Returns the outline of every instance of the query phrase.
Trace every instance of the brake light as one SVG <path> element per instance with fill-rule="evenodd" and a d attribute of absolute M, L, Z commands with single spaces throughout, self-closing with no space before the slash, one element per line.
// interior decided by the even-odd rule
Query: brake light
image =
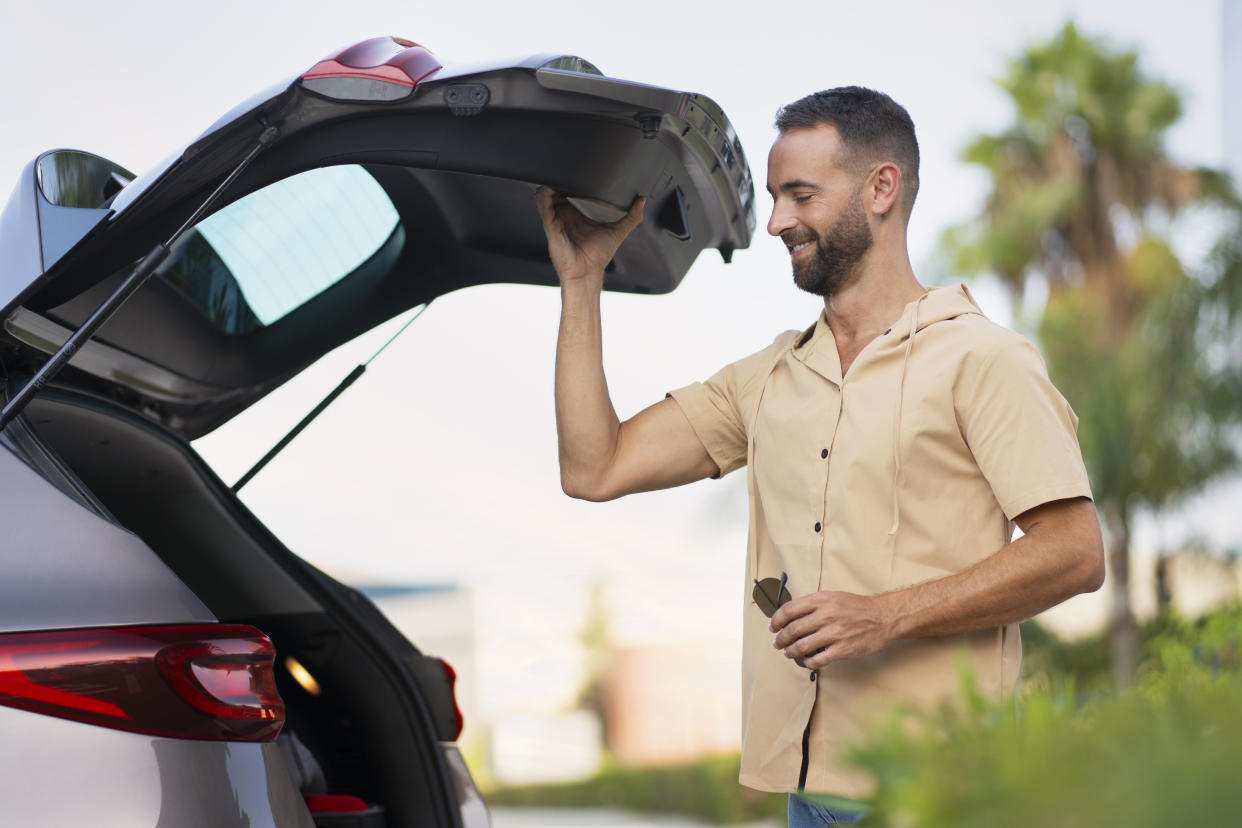
<path fill-rule="evenodd" d="M 252 626 L 206 625 L 107 628 L 0 634 L 0 705 L 122 730 L 176 738 L 241 741 L 274 741 L 284 722 L 284 705 L 276 689 L 273 666 L 275 651 L 270 639 Z"/>
<path fill-rule="evenodd" d="M 457 679 L 457 675 L 454 669 L 448 662 L 443 659 L 439 659 L 441 665 L 449 688 L 454 710 L 453 725 L 454 730 L 453 741 L 456 741 L 460 736 L 464 726 L 464 719 L 456 698 L 455 686 Z"/>
<path fill-rule="evenodd" d="M 411 41 L 390 37 L 378 37 L 361 42 L 316 64 L 302 76 L 304 86 L 320 94 L 342 100 L 397 100 L 410 94 L 416 85 L 443 67 L 429 50 Z"/>

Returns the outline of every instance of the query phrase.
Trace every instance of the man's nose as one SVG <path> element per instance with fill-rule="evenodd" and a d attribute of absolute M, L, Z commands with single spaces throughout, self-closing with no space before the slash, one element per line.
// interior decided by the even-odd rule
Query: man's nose
<path fill-rule="evenodd" d="M 779 199 L 774 203 L 772 212 L 767 225 L 767 232 L 774 236 L 779 236 L 796 225 L 790 212 L 782 203 Z"/>

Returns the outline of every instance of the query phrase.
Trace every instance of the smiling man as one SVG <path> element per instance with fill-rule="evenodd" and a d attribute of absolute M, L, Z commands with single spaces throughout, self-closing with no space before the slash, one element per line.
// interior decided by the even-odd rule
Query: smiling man
<path fill-rule="evenodd" d="M 744 613 L 742 783 L 756 789 L 790 793 L 790 826 L 855 823 L 861 814 L 847 802 L 865 797 L 873 783 L 845 762 L 844 752 L 880 714 L 896 705 L 927 707 L 955 697 L 965 663 L 981 691 L 998 698 L 1014 687 L 1021 659 L 1017 622 L 1103 582 L 1103 555 L 1099 527 L 1075 434 L 1076 419 L 1030 342 L 985 319 L 964 286 L 927 289 L 916 280 L 907 252 L 906 229 L 918 188 L 918 147 L 910 116 L 888 96 L 857 86 L 812 94 L 779 110 L 766 183 L 774 205 L 767 229 L 789 248 L 796 286 L 824 298 L 824 312 L 808 329 L 783 333 L 769 347 L 679 391 L 621 423 L 610 402 L 602 366 L 599 302 L 605 265 L 642 216 L 641 198 L 616 225 L 592 223 L 553 190 L 541 189 L 537 199 L 563 293 L 555 388 L 562 485 L 571 496 L 601 501 L 749 469 L 750 519 L 746 582 L 756 601 Z M 846 807 L 825 809 L 796 795 L 805 792 L 836 796 Z"/>

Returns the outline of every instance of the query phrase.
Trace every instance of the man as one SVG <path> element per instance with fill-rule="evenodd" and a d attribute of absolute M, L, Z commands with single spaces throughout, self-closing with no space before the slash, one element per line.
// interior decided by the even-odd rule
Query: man
<path fill-rule="evenodd" d="M 876 714 L 898 705 L 927 707 L 955 695 L 964 663 L 981 690 L 996 697 L 1013 688 L 1021 659 L 1017 622 L 1103 582 L 1103 555 L 1099 527 L 1075 435 L 1076 419 L 1029 342 L 985 319 L 963 286 L 927 290 L 914 278 L 905 235 L 918 186 L 918 149 L 912 122 L 904 109 L 882 93 L 848 86 L 814 94 L 780 109 L 766 184 L 774 203 L 767 230 L 789 249 L 796 285 L 824 298 L 824 312 L 810 329 L 783 333 L 769 348 L 726 367 L 706 382 L 687 386 L 621 424 L 612 407 L 602 368 L 599 302 L 604 267 L 642 215 L 642 198 L 614 226 L 591 223 L 551 189 L 536 197 L 563 292 L 555 387 L 562 486 L 569 495 L 596 501 L 683 484 L 747 466 L 751 507 L 746 584 L 764 583 L 744 617 L 743 689 L 744 707 L 741 783 L 761 790 L 790 792 L 790 826 L 857 822 L 859 813 L 824 810 L 794 795 L 805 790 L 854 801 L 869 793 L 871 782 L 844 762 L 843 749 L 861 737 Z M 783 586 L 793 597 L 777 610 Z"/>

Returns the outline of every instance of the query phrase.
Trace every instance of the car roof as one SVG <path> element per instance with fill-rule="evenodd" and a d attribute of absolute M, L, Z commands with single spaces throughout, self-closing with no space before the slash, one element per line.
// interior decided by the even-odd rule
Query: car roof
<path fill-rule="evenodd" d="M 544 184 L 573 196 L 578 207 L 599 220 L 616 219 L 638 194 L 649 197 L 644 220 L 618 252 L 605 275 L 607 290 L 662 294 L 675 288 L 702 250 L 716 248 L 725 258 L 749 244 L 754 225 L 753 184 L 741 145 L 719 106 L 704 96 L 608 78 L 581 58 L 554 54 L 473 67 L 446 67 L 426 49 L 398 38 L 375 38 L 335 54 L 237 106 L 169 159 L 139 177 L 87 152 L 47 152 L 28 165 L 0 219 L 0 313 L 8 340 L 34 364 L 68 337 L 156 244 L 166 241 L 253 148 L 261 132 L 274 126 L 280 135 L 228 188 L 209 216 L 186 235 L 165 265 L 82 348 L 61 380 L 110 393 L 190 439 L 208 432 L 330 350 L 394 316 L 458 288 L 493 282 L 556 284 L 532 193 Z M 303 193 L 331 193 L 318 203 Z"/>

